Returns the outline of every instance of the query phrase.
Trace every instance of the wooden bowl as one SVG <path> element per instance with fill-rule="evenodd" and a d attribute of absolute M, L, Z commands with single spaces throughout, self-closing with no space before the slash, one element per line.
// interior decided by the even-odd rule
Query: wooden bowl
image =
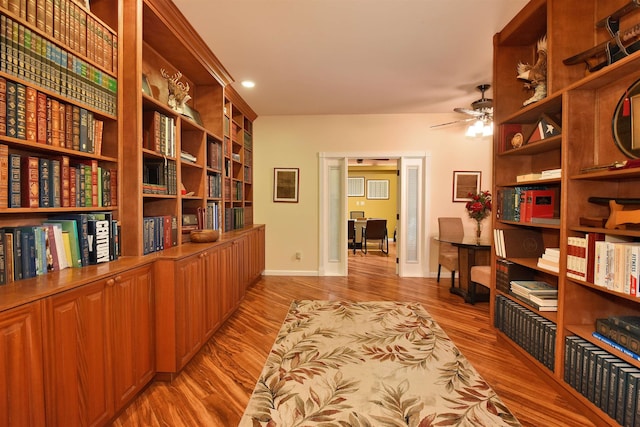
<path fill-rule="evenodd" d="M 219 236 L 219 230 L 205 229 L 200 229 L 196 230 L 192 230 L 190 233 L 190 241 L 197 243 L 214 242 L 218 240 Z"/>

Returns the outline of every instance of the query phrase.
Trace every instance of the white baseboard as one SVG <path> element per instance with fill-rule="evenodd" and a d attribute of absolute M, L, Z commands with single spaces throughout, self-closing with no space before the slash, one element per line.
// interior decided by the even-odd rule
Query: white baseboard
<path fill-rule="evenodd" d="M 306 271 L 286 270 L 265 270 L 262 275 L 269 276 L 317 276 L 319 275 L 318 271 Z"/>

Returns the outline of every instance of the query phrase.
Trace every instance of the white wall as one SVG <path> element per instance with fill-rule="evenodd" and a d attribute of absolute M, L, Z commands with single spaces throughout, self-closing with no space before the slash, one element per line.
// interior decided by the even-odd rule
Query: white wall
<path fill-rule="evenodd" d="M 452 203 L 452 184 L 453 170 L 482 171 L 482 189 L 491 189 L 491 138 L 470 138 L 464 136 L 465 125 L 457 125 L 431 129 L 430 125 L 462 118 L 454 114 L 407 114 L 400 115 L 298 116 L 260 116 L 254 124 L 254 224 L 266 224 L 266 274 L 316 275 L 318 270 L 318 208 L 318 156 L 318 152 L 357 153 L 371 153 L 428 152 L 431 156 L 432 174 L 430 178 L 431 200 L 427 200 L 427 221 L 431 236 L 437 235 L 437 216 L 461 216 L 465 224 L 465 233 L 474 234 L 474 225 L 465 212 L 463 203 Z M 273 171 L 275 167 L 300 167 L 299 203 L 273 203 Z M 437 248 L 431 240 L 429 271 L 434 274 L 437 269 Z M 482 233 L 491 233 L 487 222 Z M 296 260 L 296 252 L 302 252 L 301 260 Z"/>

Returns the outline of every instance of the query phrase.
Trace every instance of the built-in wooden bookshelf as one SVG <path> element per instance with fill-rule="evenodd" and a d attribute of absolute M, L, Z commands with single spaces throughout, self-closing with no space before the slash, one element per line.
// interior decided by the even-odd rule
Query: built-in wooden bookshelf
<path fill-rule="evenodd" d="M 553 325 L 555 335 L 549 363 L 540 360 L 530 349 L 531 340 L 536 341 L 535 328 L 519 332 L 528 342 L 528 351 L 518 344 L 511 331 L 500 330 L 500 334 L 510 341 L 534 364 L 565 388 L 596 415 L 595 422 L 602 425 L 622 424 L 625 417 L 637 416 L 624 411 L 612 412 L 595 399 L 595 392 L 576 384 L 572 376 L 576 372 L 575 343 L 580 341 L 578 354 L 590 355 L 603 353 L 610 354 L 633 368 L 640 368 L 638 360 L 594 338 L 596 319 L 622 315 L 640 316 L 640 306 L 636 297 L 576 278 L 569 261 L 572 255 L 569 239 L 596 233 L 638 241 L 638 232 L 630 229 L 608 229 L 601 226 L 589 227 L 581 225 L 581 217 L 608 217 L 609 207 L 589 202 L 589 197 L 638 198 L 640 194 L 637 170 L 585 172 L 586 168 L 628 159 L 616 146 L 612 132 L 612 121 L 618 104 L 632 84 L 640 78 L 640 54 L 634 53 L 595 72 L 585 74 L 586 64 L 566 65 L 562 61 L 610 38 L 604 29 L 596 26 L 597 21 L 610 15 L 627 4 L 627 0 L 605 1 L 569 1 L 531 0 L 494 39 L 494 116 L 496 128 L 494 139 L 494 191 L 496 211 L 493 220 L 494 229 L 518 228 L 535 230 L 542 236 L 545 247 L 560 248 L 559 272 L 538 267 L 535 259 L 507 259 L 513 263 L 526 267 L 533 278 L 545 281 L 558 288 L 558 312 L 540 312 L 510 295 L 504 287 L 496 288 L 496 272 L 493 277 L 491 315 L 504 316 L 504 307 L 519 307 L 539 322 Z M 557 216 L 559 224 L 524 222 L 502 217 L 505 192 L 526 186 L 553 188 L 558 196 Z M 523 82 L 517 79 L 516 67 L 519 62 L 536 63 L 538 42 L 546 35 L 547 49 L 547 96 L 539 101 L 523 106 L 532 93 L 523 88 Z M 561 135 L 529 143 L 526 139 L 541 118 L 554 117 L 561 129 Z M 561 168 L 561 177 L 543 181 L 539 180 L 519 181 L 518 176 Z M 640 10 L 634 10 L 620 18 L 620 30 L 627 29 L 640 22 Z M 515 149 L 511 145 L 511 136 L 517 130 L 524 135 L 525 145 Z M 491 260 L 495 267 L 499 259 L 495 253 Z M 584 377 L 592 374 L 580 371 Z"/>

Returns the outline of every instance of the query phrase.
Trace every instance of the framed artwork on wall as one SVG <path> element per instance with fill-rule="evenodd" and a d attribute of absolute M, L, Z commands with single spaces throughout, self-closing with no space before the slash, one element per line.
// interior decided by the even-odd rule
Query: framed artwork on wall
<path fill-rule="evenodd" d="M 367 199 L 376 199 L 380 200 L 389 199 L 389 180 L 367 180 Z"/>
<path fill-rule="evenodd" d="M 274 168 L 274 177 L 273 200 L 275 202 L 281 202 L 298 203 L 299 178 L 299 168 Z"/>
<path fill-rule="evenodd" d="M 470 200 L 469 193 L 474 192 L 476 193 L 480 191 L 481 183 L 481 171 L 453 171 L 453 193 L 452 202 L 466 202 Z"/>
<path fill-rule="evenodd" d="M 365 181 L 365 177 L 348 177 L 348 197 L 363 197 L 364 195 Z"/>

